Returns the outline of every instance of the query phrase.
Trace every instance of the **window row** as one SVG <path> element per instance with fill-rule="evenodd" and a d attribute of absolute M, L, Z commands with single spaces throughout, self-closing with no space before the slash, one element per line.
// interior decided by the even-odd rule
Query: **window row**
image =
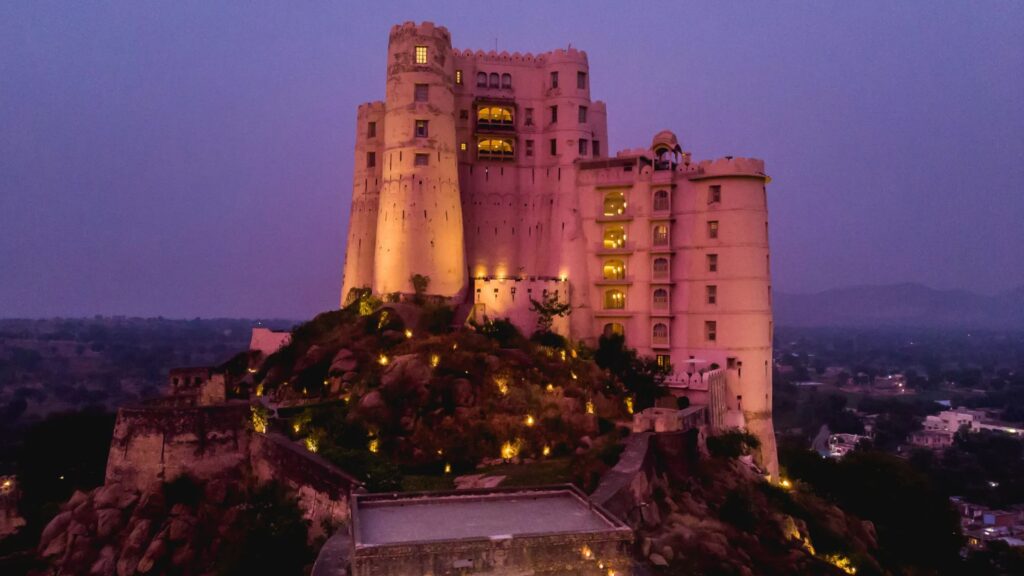
<path fill-rule="evenodd" d="M 576 80 L 576 85 L 577 89 L 586 89 L 587 87 L 588 74 L 583 71 L 577 71 Z M 556 90 L 559 86 L 559 71 L 552 71 L 550 74 L 550 87 Z"/>
<path fill-rule="evenodd" d="M 668 324 L 661 322 L 657 322 L 651 327 L 652 344 L 655 346 L 665 346 L 669 345 L 670 332 Z M 614 335 L 625 337 L 625 329 L 622 323 L 616 322 L 608 322 L 603 327 L 603 335 L 606 337 Z M 711 342 L 717 341 L 717 321 L 706 321 L 704 325 L 704 337 L 706 341 Z M 657 360 L 659 366 L 669 367 L 670 359 L 669 355 L 659 354 Z"/>
<path fill-rule="evenodd" d="M 624 192 L 620 191 L 612 191 L 605 194 L 603 205 L 603 214 L 606 216 L 613 216 L 623 214 L 627 204 Z M 671 200 L 669 191 L 665 190 L 656 190 L 652 196 L 652 211 L 657 212 L 665 212 L 671 210 Z M 708 191 L 708 205 L 721 203 L 721 185 L 711 185 Z"/>
<path fill-rule="evenodd" d="M 511 74 L 507 73 L 498 74 L 493 72 L 489 74 L 481 71 L 476 74 L 476 86 L 479 88 L 491 88 L 512 89 L 512 78 Z M 455 78 L 457 86 L 463 84 L 463 74 L 462 70 L 456 70 L 456 76 Z"/>
<path fill-rule="evenodd" d="M 622 259 L 605 259 L 602 264 L 602 276 L 604 280 L 622 280 L 626 278 L 626 264 Z M 652 260 L 652 279 L 657 280 L 668 280 L 670 276 L 670 263 L 668 258 L 659 256 Z M 718 254 L 706 254 L 706 270 L 710 273 L 718 272 Z M 715 287 L 710 286 L 708 303 L 714 304 Z M 620 237 L 616 234 L 605 238 L 614 245 L 618 245 L 616 240 Z M 626 234 L 622 233 L 621 237 L 624 243 Z"/>
<path fill-rule="evenodd" d="M 489 135 L 478 138 L 477 145 L 478 158 L 485 159 L 492 159 L 498 157 L 502 159 L 511 159 L 515 157 L 516 140 L 512 137 L 503 137 L 495 135 Z M 588 149 L 593 149 L 595 156 L 599 150 L 599 141 L 580 140 L 579 151 L 581 156 L 585 156 Z M 523 140 L 526 158 L 535 156 L 535 141 L 531 139 Z M 549 139 L 549 154 L 555 157 L 558 153 L 558 146 L 557 139 Z M 464 141 L 460 146 L 460 150 L 465 151 L 468 147 Z M 494 154 L 495 151 L 500 151 L 500 154 Z M 588 147 L 588 142 L 593 145 Z"/>
<path fill-rule="evenodd" d="M 626 305 L 626 296 L 623 290 L 615 288 L 604 291 L 604 309 L 611 310 L 625 309 Z M 652 309 L 663 311 L 667 311 L 670 306 L 670 293 L 668 288 L 660 287 L 651 290 L 651 297 Z M 718 298 L 717 285 L 705 285 L 705 294 L 704 299 L 707 304 L 715 306 L 718 302 Z"/>
<path fill-rule="evenodd" d="M 621 224 L 606 224 L 603 229 L 603 248 L 611 250 L 624 248 L 627 239 L 627 235 L 625 225 Z M 665 224 L 655 224 L 651 230 L 651 245 L 657 247 L 668 247 L 670 243 L 669 240 L 669 227 Z"/>

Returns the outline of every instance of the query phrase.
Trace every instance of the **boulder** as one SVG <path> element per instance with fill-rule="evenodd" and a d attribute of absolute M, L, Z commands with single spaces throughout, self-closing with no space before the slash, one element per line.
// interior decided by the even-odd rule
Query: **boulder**
<path fill-rule="evenodd" d="M 112 546 L 106 545 L 100 551 L 98 557 L 93 563 L 89 570 L 90 576 L 114 576 L 116 572 L 116 565 L 115 552 Z"/>
<path fill-rule="evenodd" d="M 64 536 L 67 528 L 72 518 L 71 511 L 65 511 L 56 515 L 47 525 L 42 532 L 40 538 L 39 549 L 44 550 L 48 549 L 52 541 L 59 536 Z M 63 551 L 63 543 L 59 546 Z"/>
<path fill-rule="evenodd" d="M 99 539 L 103 540 L 108 538 L 117 532 L 123 526 L 123 514 L 121 510 L 110 508 L 105 508 L 96 512 L 96 534 Z"/>
<path fill-rule="evenodd" d="M 88 496 L 80 490 L 75 490 L 71 497 L 69 499 L 61 508 L 63 510 L 72 510 L 76 508 L 88 499 Z"/>
<path fill-rule="evenodd" d="M 168 543 L 167 536 L 170 529 L 164 528 L 161 532 L 156 535 L 150 543 L 142 557 L 139 561 L 136 570 L 141 573 L 146 574 L 150 572 L 164 556 L 167 552 L 168 548 Z"/>
<path fill-rule="evenodd" d="M 180 542 L 189 538 L 193 531 L 194 523 L 191 517 L 179 517 L 171 520 L 168 527 L 167 534 L 168 540 L 172 542 Z"/>
<path fill-rule="evenodd" d="M 138 506 L 135 511 L 135 515 L 139 517 L 152 519 L 162 516 L 165 511 L 165 499 L 161 489 L 157 488 L 142 495 Z"/>
<path fill-rule="evenodd" d="M 346 348 L 342 348 L 337 352 L 333 358 L 329 369 L 329 373 L 333 374 L 352 373 L 358 366 L 358 361 L 354 353 L 350 350 Z"/>
<path fill-rule="evenodd" d="M 68 537 L 67 533 L 62 531 L 48 539 L 44 545 L 41 541 L 40 550 L 42 558 L 49 558 L 63 555 L 65 551 Z"/>
<path fill-rule="evenodd" d="M 663 567 L 667 567 L 668 563 L 666 559 L 661 555 L 657 553 L 653 553 L 648 556 L 649 561 L 656 566 Z"/>

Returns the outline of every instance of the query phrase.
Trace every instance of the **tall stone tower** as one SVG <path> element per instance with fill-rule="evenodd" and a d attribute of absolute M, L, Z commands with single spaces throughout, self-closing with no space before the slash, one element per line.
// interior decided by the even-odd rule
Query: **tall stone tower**
<path fill-rule="evenodd" d="M 353 177 L 353 194 L 350 214 L 349 229 L 340 306 L 345 306 L 352 290 L 356 288 L 371 288 L 373 284 L 377 221 L 382 177 L 384 106 L 383 102 L 373 102 L 360 105 L 358 109 Z"/>
<path fill-rule="evenodd" d="M 772 423 L 772 320 L 766 185 L 763 160 L 744 158 L 725 158 L 701 164 L 699 173 L 690 177 L 692 188 L 687 191 L 687 223 L 692 235 L 688 242 L 692 249 L 687 251 L 685 272 L 677 279 L 685 285 L 685 307 L 690 316 L 688 341 L 704 348 L 691 353 L 718 363 L 726 372 L 725 406 L 736 418 L 730 425 L 744 427 L 762 441 L 761 462 L 766 470 L 777 476 L 776 448 Z"/>
<path fill-rule="evenodd" d="M 373 289 L 374 293 L 412 292 L 410 277 L 417 273 L 431 277 L 429 293 L 449 297 L 459 295 L 466 287 L 466 272 L 463 224 L 457 168 L 453 87 L 455 73 L 449 31 L 429 23 L 406 23 L 391 29 L 388 50 L 386 100 L 383 125 L 382 180 L 376 226 Z"/>

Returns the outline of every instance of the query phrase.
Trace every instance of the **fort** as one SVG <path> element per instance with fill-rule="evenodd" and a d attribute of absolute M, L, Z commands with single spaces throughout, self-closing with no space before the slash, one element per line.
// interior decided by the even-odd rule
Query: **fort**
<path fill-rule="evenodd" d="M 378 295 L 411 294 L 413 275 L 429 276 L 429 294 L 449 299 L 459 311 L 478 320 L 508 318 L 523 330 L 532 330 L 536 319 L 530 303 L 550 296 L 571 305 L 572 314 L 556 321 L 555 331 L 593 345 L 601 334 L 622 334 L 629 346 L 671 368 L 672 393 L 708 405 L 715 426 L 745 428 L 760 438 L 762 465 L 777 477 L 771 391 L 772 322 L 766 174 L 763 160 L 731 157 L 695 162 L 672 131 L 658 132 L 648 147 L 609 154 L 606 104 L 591 97 L 591 74 L 586 53 L 572 48 L 528 55 L 453 49 L 449 30 L 433 23 L 406 23 L 392 27 L 388 43 L 385 99 L 358 107 L 352 199 L 341 303 L 368 289 Z"/>

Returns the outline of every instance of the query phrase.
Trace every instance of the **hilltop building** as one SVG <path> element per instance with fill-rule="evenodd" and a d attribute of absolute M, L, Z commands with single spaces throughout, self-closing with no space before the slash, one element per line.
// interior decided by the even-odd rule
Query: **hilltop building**
<path fill-rule="evenodd" d="M 773 474 L 777 469 L 771 413 L 772 320 L 766 183 L 770 182 L 761 159 L 727 157 L 711 161 L 694 162 L 671 131 L 658 132 L 647 148 L 625 150 L 610 157 L 605 103 L 591 99 L 591 77 L 586 53 L 572 48 L 534 54 L 453 50 L 448 30 L 430 23 L 393 26 L 388 44 L 385 100 L 359 106 L 352 204 L 342 291 L 343 305 L 358 288 L 385 295 L 413 293 L 412 275 L 430 276 L 429 293 L 447 298 L 477 319 L 507 317 L 529 333 L 535 327 L 529 301 L 553 294 L 572 305 L 572 314 L 554 327 L 564 334 L 593 344 L 602 333 L 623 333 L 628 345 L 673 367 L 672 392 L 709 405 L 713 427 L 744 426 L 763 441 L 763 463 Z"/>

